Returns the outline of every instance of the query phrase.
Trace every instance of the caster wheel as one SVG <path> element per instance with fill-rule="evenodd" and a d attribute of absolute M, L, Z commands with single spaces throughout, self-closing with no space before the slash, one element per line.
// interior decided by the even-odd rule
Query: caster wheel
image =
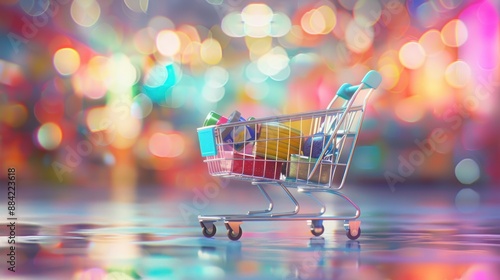
<path fill-rule="evenodd" d="M 355 240 L 359 238 L 361 234 L 361 228 L 359 228 L 358 231 L 357 235 L 354 236 L 352 235 L 350 230 L 347 230 L 346 233 L 347 237 L 352 240 Z"/>
<path fill-rule="evenodd" d="M 237 235 L 232 229 L 228 229 L 227 235 L 230 240 L 236 241 L 240 239 L 242 235 L 242 230 L 240 226 L 239 228 L 239 232 Z"/>
<path fill-rule="evenodd" d="M 203 228 L 202 232 L 204 236 L 208 238 L 213 237 L 216 233 L 216 226 L 212 224 L 211 228 L 210 229 L 204 226 L 203 227 Z"/>
<path fill-rule="evenodd" d="M 319 227 L 311 228 L 311 233 L 315 236 L 321 236 L 324 232 L 324 226 L 322 225 Z"/>

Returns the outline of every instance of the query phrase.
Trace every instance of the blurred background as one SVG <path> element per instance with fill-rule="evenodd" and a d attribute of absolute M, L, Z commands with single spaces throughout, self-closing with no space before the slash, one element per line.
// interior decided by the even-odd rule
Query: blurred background
<path fill-rule="evenodd" d="M 0 0 L 0 181 L 6 181 L 7 168 L 16 168 L 17 183 L 16 216 L 17 275 L 1 268 L 7 279 L 119 279 L 237 279 L 318 279 L 330 277 L 343 279 L 498 279 L 500 155 L 500 0 L 288 0 L 284 1 L 206 0 Z M 305 223 L 257 223 L 245 226 L 242 241 L 228 241 L 220 223 L 216 238 L 202 238 L 196 215 L 253 209 L 264 204 L 256 189 L 210 177 L 199 151 L 197 131 L 211 110 L 227 117 L 236 109 L 247 119 L 325 109 L 341 83 L 357 84 L 371 68 L 380 72 L 384 81 L 371 97 L 347 182 L 346 193 L 363 208 L 363 236 L 356 242 L 347 241 L 340 222 L 326 223 L 325 238 L 312 238 Z M 324 200 L 336 215 L 347 208 L 332 198 Z M 8 243 L 1 243 L 3 262 L 6 267 Z"/>
<path fill-rule="evenodd" d="M 358 83 L 368 70 L 375 69 L 383 75 L 383 83 L 370 102 L 349 179 L 350 183 L 388 185 L 393 191 L 404 185 L 478 185 L 494 188 L 500 181 L 500 156 L 499 91 L 500 37 L 499 0 L 362 0 L 304 1 L 186 0 L 151 1 L 147 0 L 2 0 L 0 6 L 0 168 L 16 167 L 24 186 L 56 188 L 118 188 L 122 190 L 148 186 L 188 190 L 211 181 L 200 155 L 196 131 L 211 109 L 226 116 L 238 109 L 245 118 L 298 113 L 325 108 L 341 83 Z"/>

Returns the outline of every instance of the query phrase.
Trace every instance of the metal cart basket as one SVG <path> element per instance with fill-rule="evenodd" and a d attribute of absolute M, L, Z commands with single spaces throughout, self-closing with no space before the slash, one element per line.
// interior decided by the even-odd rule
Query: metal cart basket
<path fill-rule="evenodd" d="M 245 214 L 202 215 L 198 217 L 204 237 L 213 237 L 216 232 L 215 222 L 223 220 L 230 240 L 237 240 L 242 236 L 241 223 L 245 221 L 274 221 L 307 220 L 313 235 L 320 236 L 324 231 L 323 220 L 344 220 L 344 226 L 348 238 L 355 240 L 360 236 L 360 208 L 344 194 L 340 192 L 344 185 L 358 137 L 367 103 L 371 94 L 381 83 L 381 75 L 375 71 L 369 71 L 359 85 L 342 84 L 326 110 L 241 121 L 230 121 L 226 123 L 198 128 L 198 134 L 202 156 L 207 164 L 210 175 L 228 177 L 239 180 L 247 180 L 257 187 L 269 203 L 266 209 L 249 211 Z M 341 197 L 354 207 L 355 213 L 351 216 L 333 216 L 325 215 L 326 207 L 314 194 L 319 192 L 328 193 Z M 263 185 L 273 185 L 281 187 L 294 206 L 292 210 L 278 213 L 273 211 L 274 203 Z M 298 192 L 309 195 L 321 207 L 318 213 L 299 213 L 300 205 L 288 188 L 297 188 Z"/>

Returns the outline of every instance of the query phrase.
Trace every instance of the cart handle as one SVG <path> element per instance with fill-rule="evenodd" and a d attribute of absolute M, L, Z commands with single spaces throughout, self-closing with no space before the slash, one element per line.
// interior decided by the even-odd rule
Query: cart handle
<path fill-rule="evenodd" d="M 382 76 L 378 72 L 374 70 L 370 70 L 363 78 L 360 85 L 353 86 L 346 83 L 341 86 L 338 91 L 336 95 L 330 104 L 329 103 L 328 109 L 330 108 L 335 100 L 339 96 L 349 101 L 346 106 L 344 113 L 347 112 L 353 104 L 357 94 L 363 89 L 370 88 L 370 92 L 378 87 L 382 81 Z M 336 126 L 333 132 L 331 133 L 332 135 L 324 147 L 320 155 L 317 159 L 313 168 L 310 172 L 307 179 L 310 180 L 318 167 L 324 156 L 326 152 L 326 147 L 330 146 L 332 142 L 334 137 L 337 133 L 339 126 Z M 343 113 L 338 123 L 342 123 L 344 120 L 347 114 Z M 366 103 L 366 97 L 365 99 L 365 105 Z M 331 128 L 326 131 L 328 131 L 332 128 Z M 368 93 L 367 99 L 369 95 Z"/>
<path fill-rule="evenodd" d="M 338 97 L 340 97 L 348 101 L 349 101 L 360 87 L 363 89 L 367 88 L 371 89 L 375 89 L 379 86 L 382 81 L 382 77 L 378 72 L 374 70 L 370 70 L 363 78 L 360 85 L 352 85 L 348 83 L 345 83 L 340 86 L 336 94 L 329 104 L 327 110 L 331 108 Z"/>
<path fill-rule="evenodd" d="M 342 84 L 338 90 L 337 95 L 347 100 L 351 99 L 354 94 L 358 89 L 361 86 L 363 86 L 363 88 L 367 88 L 376 89 L 380 84 L 382 80 L 382 79 L 381 75 L 377 72 L 373 70 L 371 70 L 366 74 L 361 82 L 361 85 L 359 85 L 352 86 L 351 84 L 347 83 Z"/>

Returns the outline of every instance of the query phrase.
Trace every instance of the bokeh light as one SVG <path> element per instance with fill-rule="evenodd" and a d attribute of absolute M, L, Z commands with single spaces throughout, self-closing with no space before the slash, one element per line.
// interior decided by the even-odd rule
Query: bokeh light
<path fill-rule="evenodd" d="M 270 33 L 270 24 L 273 17 L 273 12 L 270 7 L 265 4 L 259 3 L 257 4 L 250 4 L 243 9 L 241 13 L 241 18 L 244 23 L 244 27 L 245 35 L 252 37 L 258 38 L 267 37 Z"/>
<path fill-rule="evenodd" d="M 470 213 L 476 211 L 480 205 L 480 195 L 475 191 L 469 188 L 465 188 L 460 190 L 457 194 L 455 198 L 455 205 L 458 210 L 463 213 Z"/>
<path fill-rule="evenodd" d="M 446 67 L 453 62 L 453 57 L 446 52 L 442 52 L 439 56 L 435 56 L 430 59 L 426 59 L 423 66 L 412 73 L 411 74 L 411 78 L 409 82 L 409 88 L 412 92 L 421 94 L 421 95 L 425 96 L 427 104 L 432 104 L 432 108 L 447 108 L 454 97 L 453 95 L 453 91 L 446 82 L 445 75 Z M 426 109 L 424 105 L 422 108 Z M 425 83 L 421 82 L 425 80 Z"/>
<path fill-rule="evenodd" d="M 290 77 L 291 73 L 291 69 L 289 65 L 288 65 L 282 69 L 277 73 L 275 74 L 270 76 L 271 79 L 278 82 L 287 80 Z"/>
<path fill-rule="evenodd" d="M 226 34 L 231 37 L 241 37 L 245 36 L 245 28 L 243 20 L 241 14 L 236 12 L 233 12 L 228 14 L 223 18 L 221 23 L 221 27 L 225 34 Z"/>
<path fill-rule="evenodd" d="M 399 52 L 399 58 L 402 65 L 409 69 L 416 69 L 422 66 L 425 62 L 426 54 L 424 48 L 417 42 L 412 41 L 407 43 L 402 46 Z"/>
<path fill-rule="evenodd" d="M 53 60 L 53 64 L 56 70 L 62 75 L 71 75 L 75 73 L 79 69 L 80 65 L 80 57 L 77 51 L 71 48 L 62 48 L 57 51 L 54 55 Z"/>
<path fill-rule="evenodd" d="M 119 110 L 118 106 L 124 106 L 125 104 L 121 105 L 111 106 L 110 111 L 111 109 L 111 114 L 108 114 L 110 121 L 112 125 L 108 127 L 108 131 L 115 133 L 117 132 L 117 136 L 122 136 L 120 137 L 125 138 L 128 140 L 134 140 L 141 134 L 142 124 L 140 120 L 130 115 L 130 106 L 128 103 L 126 106 L 129 110 L 128 112 L 122 111 L 124 112 L 120 114 L 116 114 L 116 111 L 121 112 L 121 107 Z M 126 141 L 127 143 L 129 142 L 133 145 L 134 141 Z"/>
<path fill-rule="evenodd" d="M 461 20 L 457 19 L 453 19 L 444 26 L 441 31 L 441 37 L 444 44 L 451 47 L 458 47 L 462 45 L 467 41 L 468 35 L 468 31 L 466 26 Z"/>
<path fill-rule="evenodd" d="M 112 147 L 117 149 L 120 150 L 125 150 L 125 151 L 130 149 L 137 143 L 136 138 L 132 138 L 123 136 L 122 133 L 116 133 L 116 131 L 114 132 L 107 132 L 110 136 L 110 142 Z"/>
<path fill-rule="evenodd" d="M 241 18 L 247 25 L 255 27 L 264 26 L 268 25 L 271 21 L 273 17 L 273 12 L 271 8 L 265 4 L 261 3 L 255 4 L 250 4 L 243 9 L 241 13 Z"/>
<path fill-rule="evenodd" d="M 149 1 L 150 0 L 124 0 L 124 2 L 129 9 L 135 12 L 140 13 L 145 13 L 148 11 Z"/>
<path fill-rule="evenodd" d="M 31 16 L 39 16 L 46 12 L 49 7 L 50 3 L 50 1 L 29 0 L 20 0 L 19 3 L 20 7 L 22 8 L 25 13 Z"/>
<path fill-rule="evenodd" d="M 222 57 L 222 49 L 220 43 L 215 39 L 211 39 L 209 38 L 202 42 L 200 52 L 201 59 L 206 63 L 212 65 L 218 64 L 221 61 Z"/>
<path fill-rule="evenodd" d="M 222 20 L 221 25 L 221 29 L 223 33 L 230 37 L 242 37 L 246 36 L 254 38 L 279 37 L 286 35 L 290 31 L 291 25 L 290 18 L 285 14 L 280 12 L 274 13 L 272 9 L 267 5 L 262 3 L 254 3 L 246 6 L 242 9 L 241 13 L 233 12 L 226 14 Z"/>
<path fill-rule="evenodd" d="M 229 77 L 229 73 L 226 69 L 222 67 L 214 66 L 215 67 L 210 67 L 205 73 L 205 84 L 209 86 L 215 88 L 223 87 L 228 81 Z"/>
<path fill-rule="evenodd" d="M 445 78 L 449 85 L 455 88 L 462 88 L 468 85 L 468 84 L 471 79 L 472 72 L 469 66 L 466 62 L 460 60 L 452 63 L 446 68 Z"/>
<path fill-rule="evenodd" d="M 145 118 L 152 112 L 153 108 L 153 104 L 152 100 L 145 94 L 141 93 L 136 96 L 133 99 L 131 107 L 131 115 L 136 118 L 141 119 Z"/>
<path fill-rule="evenodd" d="M 355 21 L 361 26 L 373 26 L 380 18 L 382 13 L 382 9 L 381 5 L 379 1 L 363 0 L 358 0 L 354 6 L 353 15 Z"/>
<path fill-rule="evenodd" d="M 272 37 L 280 37 L 284 36 L 290 31 L 291 27 L 291 21 L 289 17 L 286 14 L 278 12 L 279 13 L 274 13 L 272 20 L 270 23 L 271 27 L 269 35 Z"/>
<path fill-rule="evenodd" d="M 368 50 L 372 46 L 374 38 L 374 32 L 372 26 L 360 26 L 355 20 L 351 20 L 347 26 L 345 37 L 347 46 L 350 50 L 356 53 L 362 53 Z"/>
<path fill-rule="evenodd" d="M 425 2 L 418 6 L 416 12 L 416 17 L 419 22 L 421 26 L 426 27 L 426 28 L 431 27 L 437 24 L 440 18 L 440 16 L 439 12 L 435 9 L 435 5 L 429 1 L 430 2 Z"/>
<path fill-rule="evenodd" d="M 164 30 L 160 32 L 159 32 L 156 39 L 156 44 L 158 51 L 162 54 L 166 56 L 172 56 L 178 53 L 180 49 L 180 40 L 178 36 L 174 31 L 168 30 Z"/>
<path fill-rule="evenodd" d="M 92 132 L 96 132 L 104 130 L 108 128 L 110 124 L 108 115 L 108 111 L 106 107 L 104 106 L 100 106 L 102 107 L 95 107 L 91 109 L 87 112 L 86 118 L 86 122 L 88 129 Z"/>
<path fill-rule="evenodd" d="M 307 12 L 302 16 L 301 21 L 301 26 L 304 31 L 310 34 L 316 35 L 319 34 L 327 34 L 331 32 L 334 28 L 337 20 L 335 12 L 328 6 L 324 5 L 316 9 L 313 9 Z"/>
<path fill-rule="evenodd" d="M 271 76 L 275 75 L 287 67 L 289 62 L 289 58 L 286 52 L 283 48 L 279 47 L 275 47 L 267 53 L 258 59 L 257 64 L 259 71 L 266 75 Z"/>
<path fill-rule="evenodd" d="M 53 150 L 59 147 L 61 143 L 62 139 L 62 133 L 61 129 L 57 124 L 50 122 L 45 123 L 39 127 L 36 133 L 36 138 L 39 145 L 43 148 L 47 150 Z"/>
<path fill-rule="evenodd" d="M 103 56 L 93 56 L 89 61 L 85 67 L 84 65 L 78 75 L 74 75 L 72 81 L 73 86 L 76 94 L 92 99 L 99 99 L 104 97 L 106 93 L 107 89 L 107 79 L 110 74 L 108 70 L 108 58 Z"/>
<path fill-rule="evenodd" d="M 211 103 L 215 103 L 219 101 L 224 97 L 225 93 L 225 88 L 223 87 L 213 87 L 209 85 L 207 85 L 203 87 L 202 91 L 202 95 L 205 100 L 211 102 Z"/>
<path fill-rule="evenodd" d="M 446 10 L 451 10 L 457 8 L 461 3 L 462 5 L 463 0 L 439 0 L 439 5 L 441 6 Z"/>
<path fill-rule="evenodd" d="M 152 135 L 149 140 L 149 151 L 154 155 L 158 157 L 162 157 L 173 158 L 180 156 L 184 152 L 185 146 L 185 141 L 182 136 L 177 133 L 171 133 L 167 134 L 158 132 Z"/>
<path fill-rule="evenodd" d="M 116 53 L 111 56 L 107 62 L 105 72 L 106 70 L 106 78 L 104 81 L 107 86 L 108 90 L 116 92 L 123 92 L 128 90 L 133 85 L 138 81 L 138 75 L 137 70 L 134 66 L 130 60 L 128 56 L 122 53 Z"/>
<path fill-rule="evenodd" d="M 25 105 L 17 103 L 12 103 L 14 104 L 0 106 L 0 110 L 3 114 L 0 114 L 0 121 L 1 121 L 7 125 L 14 128 L 24 125 L 28 118 L 28 111 Z"/>
<path fill-rule="evenodd" d="M 162 65 L 155 65 L 147 74 L 145 78 L 145 84 L 150 87 L 159 87 L 165 84 L 167 80 L 169 75 L 168 71 L 166 67 Z"/>
<path fill-rule="evenodd" d="M 479 166 L 475 160 L 468 158 L 462 160 L 456 165 L 455 170 L 455 175 L 457 179 L 460 183 L 469 185 L 477 181 L 480 177 L 480 170 Z"/>
<path fill-rule="evenodd" d="M 445 47 L 441 39 L 441 32 L 436 29 L 431 29 L 424 33 L 420 38 L 418 42 L 422 47 L 424 50 L 426 55 L 429 56 L 439 55 L 444 49 Z"/>
<path fill-rule="evenodd" d="M 175 61 L 182 62 L 182 56 L 186 49 L 193 41 L 191 37 L 189 35 L 182 31 L 176 31 L 177 36 L 179 40 L 179 49 L 178 56 L 174 58 Z"/>
<path fill-rule="evenodd" d="M 248 79 L 249 80 L 254 83 L 261 83 L 268 79 L 268 76 L 263 73 L 260 71 L 256 62 L 252 62 L 248 64 L 245 69 L 245 75 Z"/>
<path fill-rule="evenodd" d="M 71 5 L 71 15 L 74 21 L 79 25 L 85 27 L 91 27 L 99 20 L 101 12 L 101 8 L 99 4 L 96 0 L 74 0 Z"/>
<path fill-rule="evenodd" d="M 425 113 L 425 109 L 423 105 L 425 101 L 423 97 L 419 95 L 415 95 L 402 100 L 397 103 L 395 108 L 395 112 L 398 117 L 402 120 L 406 122 L 413 123 L 421 120 Z"/>
<path fill-rule="evenodd" d="M 400 75 L 400 71 L 396 65 L 392 64 L 388 64 L 383 66 L 379 69 L 379 71 L 384 78 L 383 82 L 382 83 L 382 87 L 389 90 L 393 88 L 398 84 Z"/>
<path fill-rule="evenodd" d="M 250 57 L 253 61 L 254 60 L 268 52 L 273 46 L 273 41 L 271 37 L 260 38 L 256 38 L 247 36 L 246 38 L 245 36 L 245 42 L 247 47 L 250 52 Z"/>

